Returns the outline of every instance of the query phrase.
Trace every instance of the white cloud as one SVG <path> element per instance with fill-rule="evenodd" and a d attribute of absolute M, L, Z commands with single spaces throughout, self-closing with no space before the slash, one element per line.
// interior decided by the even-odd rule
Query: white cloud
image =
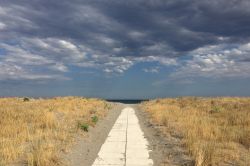
<path fill-rule="evenodd" d="M 96 25 L 101 25 L 100 27 L 96 27 L 94 28 L 99 28 L 103 30 L 103 29 L 108 30 L 116 30 L 116 28 L 121 28 L 121 26 L 118 22 L 113 19 L 102 14 L 102 12 L 98 10 L 98 9 L 85 4 L 86 5 L 82 5 L 76 6 L 75 7 L 72 18 L 74 19 L 71 21 L 75 23 L 82 22 L 86 23 L 90 25 L 92 24 Z"/>
<path fill-rule="evenodd" d="M 65 77 L 57 74 L 35 73 L 28 69 L 24 67 L 16 65 L 17 64 L 7 63 L 0 62 L 0 80 L 52 80 L 57 79 L 62 80 L 66 80 L 69 79 Z"/>
<path fill-rule="evenodd" d="M 26 7 L 18 5 L 12 4 L 12 5 L 1 7 L 0 8 L 0 16 L 1 20 L 2 28 L 6 29 L 8 26 L 8 30 L 15 30 L 17 29 L 21 31 L 23 30 L 26 31 L 37 29 L 39 28 L 37 25 L 26 17 L 24 17 L 24 14 L 28 15 L 32 15 L 34 16 L 40 14 L 39 11 L 35 10 L 27 9 Z M 11 34 L 9 33 L 4 34 L 8 37 Z M 1 27 L 0 29 L 1 31 Z"/>
<path fill-rule="evenodd" d="M 66 72 L 68 71 L 68 67 L 61 63 L 57 63 L 52 66 L 50 68 L 57 71 Z"/>
<path fill-rule="evenodd" d="M 136 58 L 135 57 L 136 61 L 141 62 L 157 62 L 162 65 L 167 66 L 176 66 L 178 65 L 177 58 L 174 58 L 162 56 L 149 56 L 145 57 L 142 57 Z"/>
<path fill-rule="evenodd" d="M 64 40 L 54 39 L 48 38 L 50 39 L 26 38 L 22 38 L 21 43 L 15 44 L 16 45 L 0 43 L 0 47 L 4 50 L 1 57 L 1 67 L 0 80 L 9 79 L 27 79 L 31 80 L 50 79 L 66 79 L 62 73 L 69 71 L 66 65 L 85 58 L 85 56 L 78 50 L 76 46 L 69 42 Z"/>
<path fill-rule="evenodd" d="M 210 46 L 206 47 L 195 50 L 191 52 L 191 59 L 184 62 L 182 67 L 178 68 L 176 72 L 171 74 L 171 78 L 178 78 L 199 77 L 218 78 L 237 77 L 250 77 L 250 67 L 249 62 L 250 48 L 250 44 L 248 43 L 243 45 L 233 46 L 224 45 Z"/>
<path fill-rule="evenodd" d="M 123 57 L 119 57 L 104 55 L 95 55 L 94 54 L 92 63 L 94 63 L 93 67 L 94 66 L 98 68 L 103 70 L 104 72 L 109 73 L 116 73 L 120 74 L 127 70 L 133 65 L 134 65 L 134 61 L 128 58 Z"/>
<path fill-rule="evenodd" d="M 123 57 L 112 56 L 104 54 L 97 54 L 96 55 L 97 51 L 83 45 L 77 45 L 68 40 L 63 39 L 51 38 L 20 38 L 20 43 L 14 45 L 12 44 L 6 44 L 0 43 L 0 47 L 4 50 L 3 55 L 1 59 L 1 63 L 6 65 L 9 64 L 20 67 L 20 71 L 14 68 L 4 70 L 0 76 L 1 77 L 7 79 L 15 79 L 19 78 L 17 76 L 13 77 L 11 76 L 14 71 L 20 75 L 24 75 L 19 77 L 21 78 L 34 79 L 39 79 L 41 78 L 48 79 L 56 74 L 55 73 L 63 77 L 64 73 L 69 71 L 68 67 L 66 67 L 70 65 L 85 68 L 93 68 L 101 70 L 106 73 L 122 74 L 127 70 L 135 63 L 134 59 Z M 42 75 L 39 71 L 43 71 L 46 76 Z M 35 77 L 35 74 L 39 76 L 40 77 Z M 60 77 L 54 77 L 56 79 Z"/>
<path fill-rule="evenodd" d="M 65 61 L 70 62 L 75 62 L 83 60 L 86 56 L 86 53 L 79 47 L 70 41 L 65 40 L 57 38 L 46 38 L 42 39 L 38 38 L 23 38 L 22 42 L 21 44 L 24 49 L 31 50 L 37 54 L 39 54 L 50 59 Z"/>
<path fill-rule="evenodd" d="M 1 22 L 0 23 L 0 30 L 3 30 L 7 27 L 6 24 L 5 24 Z"/>
<path fill-rule="evenodd" d="M 45 57 L 35 54 L 32 53 L 24 49 L 19 46 L 15 46 L 6 44 L 1 44 L 0 42 L 0 47 L 6 51 L 7 53 L 7 55 L 2 58 L 4 62 L 8 62 L 15 63 L 21 65 L 43 65 L 48 64 L 54 62 Z"/>
<path fill-rule="evenodd" d="M 141 38 L 146 36 L 146 34 L 138 31 L 130 31 L 128 34 L 131 38 L 136 39 Z"/>
<path fill-rule="evenodd" d="M 114 46 L 116 42 L 115 40 L 106 36 L 100 35 L 99 34 L 96 38 L 97 40 L 101 42 L 105 45 L 110 46 Z"/>
<path fill-rule="evenodd" d="M 151 68 L 144 68 L 143 71 L 147 73 L 159 73 L 159 67 L 155 67 Z"/>
<path fill-rule="evenodd" d="M 77 49 L 77 47 L 75 45 L 68 41 L 62 40 L 57 41 L 64 47 L 71 50 L 76 51 Z"/>

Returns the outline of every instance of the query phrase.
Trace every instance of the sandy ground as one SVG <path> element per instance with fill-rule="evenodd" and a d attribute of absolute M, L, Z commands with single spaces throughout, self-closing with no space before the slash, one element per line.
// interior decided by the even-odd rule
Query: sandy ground
<path fill-rule="evenodd" d="M 163 135 L 161 131 L 160 133 L 161 127 L 162 126 L 157 126 L 150 122 L 150 120 L 149 116 L 146 112 L 139 110 L 139 109 L 137 105 L 133 105 L 136 110 L 136 114 L 139 120 L 140 125 L 145 135 L 149 142 L 150 147 L 148 148 L 152 150 L 150 154 L 150 155 L 154 162 L 154 166 L 194 166 L 194 162 L 187 154 L 181 142 L 180 138 L 172 136 L 169 134 Z"/>
<path fill-rule="evenodd" d="M 121 111 L 125 106 L 122 104 L 114 104 L 114 108 L 113 109 L 109 111 L 108 115 L 102 120 L 100 120 L 94 128 L 90 128 L 89 133 L 88 131 L 87 136 L 80 136 L 76 139 L 76 143 L 73 146 L 71 151 L 64 157 L 67 162 L 67 165 L 74 166 L 91 166 L 97 156 L 97 155 L 109 132 L 115 122 Z"/>
<path fill-rule="evenodd" d="M 186 155 L 187 153 L 181 145 L 180 139 L 169 135 L 160 135 L 160 127 L 150 123 L 149 119 L 148 114 L 138 109 L 137 105 L 120 104 L 114 103 L 114 109 L 110 110 L 106 118 L 102 120 L 97 124 L 95 128 L 91 128 L 87 136 L 87 137 L 78 136 L 76 144 L 72 148 L 71 152 L 65 156 L 65 158 L 70 166 L 91 166 L 95 160 L 101 147 L 105 141 L 112 127 L 120 114 L 122 109 L 129 106 L 134 108 L 137 118 L 138 116 L 140 126 L 143 132 L 149 143 L 150 157 L 153 161 L 155 166 L 170 166 L 168 165 L 189 166 L 194 165 L 192 160 Z"/>

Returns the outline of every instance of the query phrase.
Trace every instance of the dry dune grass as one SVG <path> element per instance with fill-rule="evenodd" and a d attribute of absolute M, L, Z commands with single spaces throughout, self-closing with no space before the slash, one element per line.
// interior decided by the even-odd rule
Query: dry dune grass
<path fill-rule="evenodd" d="M 90 118 L 94 116 L 101 118 L 105 116 L 110 105 L 109 105 L 104 101 L 96 99 L 86 99 L 78 97 L 57 97 L 59 98 L 47 99 L 32 99 L 25 102 L 23 98 L 0 98 L 0 165 L 6 165 L 13 164 L 13 160 L 19 164 L 34 166 L 46 166 L 63 165 L 59 156 L 60 152 L 66 150 L 68 145 L 73 141 L 74 136 L 78 130 L 78 124 L 94 125 L 96 123 Z"/>
<path fill-rule="evenodd" d="M 221 166 L 226 165 L 235 165 L 246 166 L 250 165 L 250 98 L 207 98 L 185 97 L 186 98 L 164 99 L 160 99 L 144 102 L 141 107 L 150 113 L 152 119 L 152 123 L 163 126 L 162 133 L 170 133 L 173 135 L 181 136 L 184 143 L 189 152 L 194 158 L 197 166 L 206 166 L 217 165 Z"/>

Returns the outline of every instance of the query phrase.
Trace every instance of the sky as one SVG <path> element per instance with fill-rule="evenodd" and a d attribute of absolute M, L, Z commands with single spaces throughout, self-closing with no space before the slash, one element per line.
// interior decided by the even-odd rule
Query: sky
<path fill-rule="evenodd" d="M 162 97 L 193 96 L 250 96 L 250 0 L 244 0 L 114 0 L 0 0 L 0 96 L 31 96 L 35 97 L 66 96 L 70 95 L 77 96 L 96 97 L 114 99 L 144 99 Z"/>

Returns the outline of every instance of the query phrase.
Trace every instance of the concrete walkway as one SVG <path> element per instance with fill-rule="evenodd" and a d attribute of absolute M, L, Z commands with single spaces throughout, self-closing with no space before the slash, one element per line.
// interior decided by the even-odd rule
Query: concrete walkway
<path fill-rule="evenodd" d="M 148 141 L 144 137 L 144 135 L 139 125 L 138 119 L 133 108 L 127 107 L 122 110 L 122 111 L 111 130 L 105 142 L 102 146 L 99 152 L 97 157 L 92 166 L 153 166 L 153 161 L 149 158 Z"/>

